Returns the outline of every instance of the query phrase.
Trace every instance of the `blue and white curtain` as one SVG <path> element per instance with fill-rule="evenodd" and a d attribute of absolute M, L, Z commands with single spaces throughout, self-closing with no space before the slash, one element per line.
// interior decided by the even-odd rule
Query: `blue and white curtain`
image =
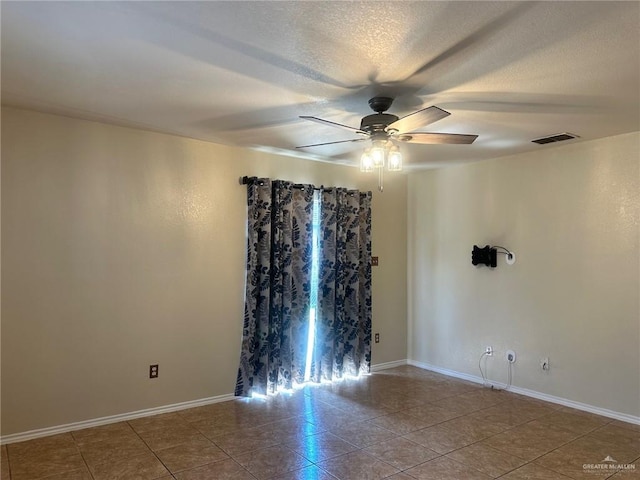
<path fill-rule="evenodd" d="M 371 192 L 364 193 L 338 188 L 322 191 L 322 210 L 320 252 L 320 276 L 318 297 L 318 318 L 312 380 L 317 382 L 342 378 L 346 375 L 356 376 L 361 373 L 369 373 L 371 360 L 371 325 L 372 321 L 371 276 Z"/>
<path fill-rule="evenodd" d="M 235 395 L 268 394 L 304 381 L 311 300 L 312 274 L 314 186 L 310 185 L 295 185 L 281 180 L 253 179 L 247 185 L 248 222 L 247 265 L 242 348 Z M 369 372 L 371 359 L 371 192 L 364 193 L 337 188 L 321 191 L 321 228 L 317 310 L 314 350 L 309 368 L 312 381 L 330 380 Z"/>
<path fill-rule="evenodd" d="M 242 349 L 235 391 L 236 395 L 264 394 L 273 393 L 279 388 L 290 389 L 294 381 L 303 382 L 308 327 L 311 262 L 311 218 L 313 202 L 313 185 L 295 189 L 290 182 L 257 179 L 247 185 L 248 222 L 247 263 Z"/>

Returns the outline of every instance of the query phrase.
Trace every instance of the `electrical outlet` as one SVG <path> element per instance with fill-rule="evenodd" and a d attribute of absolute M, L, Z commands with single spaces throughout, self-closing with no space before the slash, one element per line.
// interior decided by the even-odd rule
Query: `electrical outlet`
<path fill-rule="evenodd" d="M 375 333 L 374 340 L 376 344 L 380 342 L 380 335 L 379 333 Z"/>
<path fill-rule="evenodd" d="M 153 379 L 154 378 L 158 378 L 159 370 L 159 365 L 157 364 L 153 365 L 150 365 L 149 370 L 149 378 Z"/>
<path fill-rule="evenodd" d="M 516 353 L 512 350 L 508 350 L 506 353 L 506 358 L 509 363 L 515 363 L 516 359 Z"/>
<path fill-rule="evenodd" d="M 493 354 L 493 348 L 491 346 L 487 346 L 485 349 L 485 354 L 488 356 L 492 356 Z"/>

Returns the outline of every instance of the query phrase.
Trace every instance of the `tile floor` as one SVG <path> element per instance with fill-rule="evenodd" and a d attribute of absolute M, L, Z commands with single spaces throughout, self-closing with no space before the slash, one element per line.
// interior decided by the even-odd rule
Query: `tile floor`
<path fill-rule="evenodd" d="M 350 380 L 332 385 L 308 387 L 293 394 L 264 399 L 242 399 L 1 446 L 2 480 L 152 480 L 269 480 L 351 480 L 502 479 L 640 479 L 640 427 L 506 392 L 500 392 L 412 367 L 406 366 L 379 372 L 358 381 Z"/>

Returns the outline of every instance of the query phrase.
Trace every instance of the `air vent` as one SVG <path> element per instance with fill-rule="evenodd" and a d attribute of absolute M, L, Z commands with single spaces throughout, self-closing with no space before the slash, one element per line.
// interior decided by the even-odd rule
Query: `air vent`
<path fill-rule="evenodd" d="M 541 144 L 545 144 L 564 141 L 569 140 L 576 138 L 581 138 L 578 136 L 570 133 L 562 133 L 549 136 L 533 140 L 531 141 L 534 143 Z"/>

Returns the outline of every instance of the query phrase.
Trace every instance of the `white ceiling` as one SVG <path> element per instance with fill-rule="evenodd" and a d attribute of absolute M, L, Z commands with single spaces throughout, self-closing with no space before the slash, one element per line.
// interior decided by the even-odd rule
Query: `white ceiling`
<path fill-rule="evenodd" d="M 359 128 L 360 118 L 371 113 L 367 99 L 382 94 L 396 98 L 390 112 L 401 116 L 434 104 L 452 113 L 421 131 L 479 134 L 474 145 L 402 145 L 405 161 L 412 167 L 428 167 L 486 159 L 546 147 L 530 143 L 535 138 L 567 131 L 582 137 L 576 142 L 640 130 L 640 2 L 302 2 L 1 2 L 2 103 L 187 136 L 222 143 L 281 151 L 338 162 L 357 162 L 363 143 L 333 145 L 300 151 L 294 146 L 357 138 L 348 132 L 297 118 L 308 114 Z"/>

